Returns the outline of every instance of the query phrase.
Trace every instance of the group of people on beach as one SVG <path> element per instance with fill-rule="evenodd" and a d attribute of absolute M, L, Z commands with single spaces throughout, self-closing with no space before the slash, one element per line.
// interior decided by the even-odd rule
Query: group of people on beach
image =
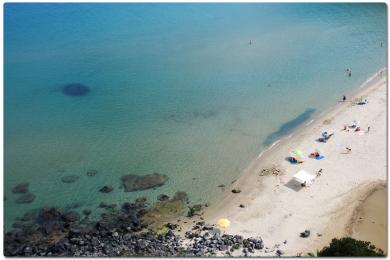
<path fill-rule="evenodd" d="M 361 126 L 360 126 L 358 121 L 354 120 L 350 125 L 344 125 L 343 129 L 340 130 L 349 132 L 350 130 L 354 132 L 360 132 L 362 131 Z M 334 135 L 334 133 L 329 133 L 325 131 L 321 134 L 323 135 L 316 141 L 326 143 L 328 139 Z M 323 158 L 320 153 L 318 149 L 314 152 L 310 153 L 309 157 L 317 159 L 318 158 Z M 298 158 L 292 157 L 291 158 L 290 162 L 295 163 L 303 163 L 303 160 Z M 344 154 L 349 154 L 352 152 L 352 148 L 348 146 L 344 146 L 345 151 L 341 153 Z M 361 96 L 360 100 L 356 104 L 360 105 L 360 103 L 364 104 L 368 104 L 367 98 L 363 101 L 363 99 Z M 318 177 L 322 175 L 323 170 L 322 168 L 316 172 L 316 176 Z M 302 183 L 301 184 L 302 187 L 308 187 L 308 183 L 306 181 Z M 344 94 L 341 101 L 345 102 L 347 99 L 345 95 Z M 367 129 L 368 130 L 364 133 L 369 133 L 371 128 L 368 124 Z"/>

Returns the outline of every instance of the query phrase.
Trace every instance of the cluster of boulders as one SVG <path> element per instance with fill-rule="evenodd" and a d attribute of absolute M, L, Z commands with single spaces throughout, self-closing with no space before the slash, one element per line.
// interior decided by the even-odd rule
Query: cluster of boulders
<path fill-rule="evenodd" d="M 20 195 L 16 200 L 15 202 L 18 204 L 22 204 L 29 203 L 33 202 L 36 196 L 29 191 L 29 184 L 28 182 L 24 182 L 17 185 L 12 189 L 12 192 L 16 194 L 20 194 Z"/>
<path fill-rule="evenodd" d="M 255 253 L 255 250 L 261 250 L 264 248 L 264 244 L 261 238 L 258 239 L 254 238 L 247 238 L 245 239 L 241 236 L 237 235 L 221 234 L 221 230 L 213 226 L 207 224 L 203 221 L 197 222 L 192 231 L 188 231 L 184 234 L 186 238 L 191 239 L 191 243 L 189 247 L 187 253 L 197 256 L 203 256 L 207 255 L 211 256 L 216 255 L 222 255 L 229 256 L 233 254 L 237 255 L 248 256 L 252 253 Z"/>
<path fill-rule="evenodd" d="M 234 252 L 244 256 L 264 248 L 263 240 L 251 238 L 245 239 L 241 236 L 222 234 L 220 230 L 202 221 L 196 223 L 191 231 L 185 233 L 185 238 L 174 232 L 182 230 L 177 224 L 170 223 L 166 224 L 158 231 L 152 231 L 147 224 L 143 221 L 143 217 L 154 207 L 147 209 L 146 198 L 139 198 L 133 203 L 125 203 L 120 207 L 107 207 L 98 220 L 91 220 L 87 217 L 91 214 L 91 210 L 86 208 L 83 212 L 84 217 L 75 211 L 66 211 L 55 208 L 46 208 L 28 212 L 14 223 L 13 229 L 5 234 L 4 241 L 4 256 L 87 256 L 91 257 L 104 256 L 200 256 L 229 255 Z M 177 193 L 169 202 L 180 200 L 185 201 L 184 193 Z"/>

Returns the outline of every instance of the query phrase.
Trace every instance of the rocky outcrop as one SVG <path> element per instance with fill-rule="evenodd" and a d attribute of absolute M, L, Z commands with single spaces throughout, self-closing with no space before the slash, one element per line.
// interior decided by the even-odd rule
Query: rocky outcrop
<path fill-rule="evenodd" d="M 126 175 L 121 178 L 124 187 L 126 192 L 130 192 L 148 189 L 156 187 L 161 186 L 169 179 L 166 175 L 155 173 L 153 174 L 140 176 L 138 175 Z"/>

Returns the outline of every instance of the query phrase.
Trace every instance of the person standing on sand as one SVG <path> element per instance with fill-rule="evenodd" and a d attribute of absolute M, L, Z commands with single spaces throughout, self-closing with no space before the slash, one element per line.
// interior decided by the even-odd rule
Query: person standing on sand
<path fill-rule="evenodd" d="M 367 134 L 370 130 L 370 126 L 368 126 L 367 130 Z"/>
<path fill-rule="evenodd" d="M 344 94 L 343 96 L 343 102 L 347 101 L 346 100 L 346 96 Z"/>

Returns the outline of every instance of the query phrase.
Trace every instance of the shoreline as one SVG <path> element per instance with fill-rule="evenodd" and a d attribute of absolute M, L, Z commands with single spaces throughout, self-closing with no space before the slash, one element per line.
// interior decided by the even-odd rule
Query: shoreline
<path fill-rule="evenodd" d="M 255 216 L 260 219 L 263 218 L 267 219 L 266 214 L 257 211 L 255 206 L 246 207 L 242 209 L 237 206 L 240 204 L 251 204 L 254 202 L 264 206 L 268 205 L 263 201 L 271 198 L 274 194 L 267 196 L 269 192 L 280 194 L 283 189 L 279 187 L 284 183 L 286 177 L 291 177 L 299 168 L 305 168 L 305 162 L 301 167 L 293 168 L 284 161 L 282 155 L 288 156 L 290 149 L 303 145 L 311 145 L 313 151 L 316 147 L 324 145 L 315 142 L 313 138 L 307 136 L 313 136 L 313 132 L 319 137 L 321 130 L 330 129 L 336 133 L 335 139 L 344 134 L 339 132 L 343 125 L 335 125 L 334 121 L 340 121 L 340 114 L 346 113 L 353 108 L 351 102 L 360 96 L 369 97 L 370 104 L 367 106 L 355 106 L 358 107 L 370 107 L 371 101 L 375 102 L 372 96 L 380 89 L 386 91 L 387 68 L 382 68 L 359 86 L 348 94 L 346 102 L 339 102 L 316 115 L 295 129 L 289 134 L 276 141 L 258 155 L 240 175 L 240 176 L 230 187 L 226 189 L 221 199 L 205 211 L 204 218 L 210 223 L 215 223 L 219 217 L 229 217 L 233 219 L 232 223 L 232 227 L 225 230 L 230 233 L 238 233 L 244 235 L 257 235 L 262 237 L 266 237 L 268 233 L 274 233 L 274 228 L 270 227 L 271 232 L 260 232 L 265 229 L 260 227 L 258 231 L 248 231 L 245 227 L 256 227 L 235 219 L 239 216 L 245 218 L 244 214 L 238 213 L 245 210 L 249 219 Z M 256 174 L 262 169 L 274 167 L 282 170 L 283 175 L 263 178 L 259 178 Z M 354 112 L 353 114 L 357 119 L 362 121 L 362 128 L 366 129 L 366 123 L 362 120 L 366 118 Z M 287 255 L 295 256 L 300 250 L 293 252 L 287 244 L 286 251 Z M 386 114 L 386 97 L 385 95 L 384 104 L 375 110 L 383 110 Z M 231 194 L 230 189 L 238 189 L 242 190 L 240 194 Z M 341 119 L 346 125 L 356 118 L 348 118 L 348 120 Z M 386 179 L 386 171 L 384 170 L 379 178 Z M 273 244 L 280 244 L 284 241 L 269 241 Z M 317 180 L 310 189 L 316 189 L 317 184 Z M 386 128 L 386 118 L 384 118 L 384 122 L 382 127 Z M 309 246 L 304 246 L 301 250 L 308 250 Z M 274 215 L 272 209 L 267 215 Z M 337 142 L 342 142 L 346 140 L 341 139 Z M 337 206 L 332 206 L 333 211 Z M 325 143 L 325 147 L 331 145 Z M 382 162 L 386 164 L 386 158 Z M 233 227 L 236 223 L 239 227 Z M 371 127 L 374 123 L 369 122 Z M 326 228 L 324 227 L 318 229 L 321 230 Z"/>

